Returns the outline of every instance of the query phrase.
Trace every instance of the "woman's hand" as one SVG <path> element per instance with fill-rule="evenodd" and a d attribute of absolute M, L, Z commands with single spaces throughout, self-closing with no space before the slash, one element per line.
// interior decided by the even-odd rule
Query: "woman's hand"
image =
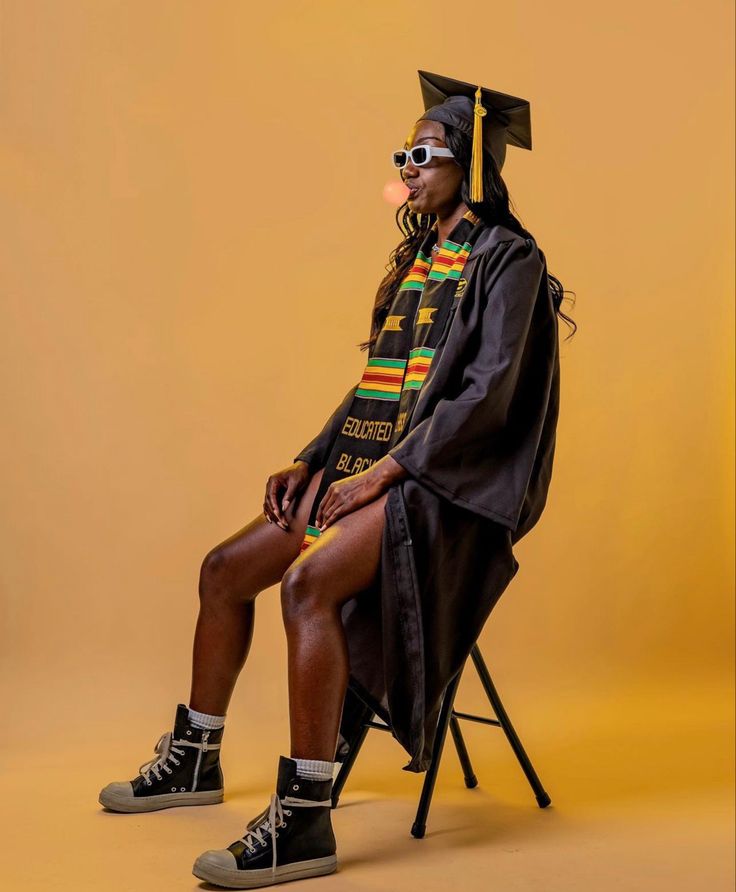
<path fill-rule="evenodd" d="M 403 467 L 390 456 L 386 455 L 380 460 L 361 472 L 330 484 L 319 506 L 315 519 L 316 526 L 322 531 L 335 522 L 338 518 L 354 511 L 377 498 L 395 482 L 409 475 Z"/>
<path fill-rule="evenodd" d="M 290 528 L 284 514 L 288 506 L 293 500 L 305 487 L 311 476 L 309 466 L 306 462 L 300 460 L 268 477 L 266 488 L 266 493 L 263 506 L 264 514 L 270 523 L 275 522 L 282 529 L 289 530 Z"/>

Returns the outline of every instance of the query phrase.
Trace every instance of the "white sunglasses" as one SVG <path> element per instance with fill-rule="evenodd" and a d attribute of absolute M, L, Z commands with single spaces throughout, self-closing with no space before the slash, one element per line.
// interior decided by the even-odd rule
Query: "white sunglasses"
<path fill-rule="evenodd" d="M 432 157 L 436 156 L 449 157 L 455 157 L 449 148 L 444 148 L 427 145 L 418 145 L 409 150 L 403 149 L 392 152 L 392 161 L 395 167 L 402 169 L 407 165 L 409 158 L 415 166 L 424 166 L 428 164 Z"/>

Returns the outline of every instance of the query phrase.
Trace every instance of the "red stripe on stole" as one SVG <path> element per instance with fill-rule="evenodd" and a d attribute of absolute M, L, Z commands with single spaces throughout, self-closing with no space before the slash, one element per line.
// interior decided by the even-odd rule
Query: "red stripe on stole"
<path fill-rule="evenodd" d="M 415 262 L 410 269 L 407 277 L 413 274 L 424 275 L 429 268 L 429 264 L 425 262 L 419 263 Z"/>
<path fill-rule="evenodd" d="M 365 373 L 360 381 L 365 382 L 393 384 L 400 383 L 403 373 L 403 369 L 399 370 L 399 374 L 379 373 Z"/>
<path fill-rule="evenodd" d="M 438 256 L 434 262 L 434 268 L 439 267 L 451 268 L 457 261 L 457 257 L 453 256 Z"/>
<path fill-rule="evenodd" d="M 407 367 L 407 372 L 422 372 L 426 373 L 430 367 L 431 359 L 423 358 L 419 358 L 410 361 Z"/>

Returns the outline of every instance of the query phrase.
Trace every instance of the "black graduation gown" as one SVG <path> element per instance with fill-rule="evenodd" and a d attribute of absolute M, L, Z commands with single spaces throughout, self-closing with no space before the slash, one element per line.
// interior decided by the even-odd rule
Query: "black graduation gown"
<path fill-rule="evenodd" d="M 551 477 L 559 403 L 559 353 L 557 319 L 548 282 L 545 256 L 534 239 L 522 237 L 498 224 L 481 232 L 468 258 L 448 322 L 403 437 L 388 453 L 412 475 L 390 487 L 387 495 L 380 572 L 375 584 L 345 604 L 342 613 L 350 660 L 350 678 L 343 711 L 337 757 L 343 755 L 367 706 L 388 723 L 411 759 L 403 770 L 422 772 L 429 766 L 442 694 L 447 684 L 463 665 L 494 605 L 520 567 L 511 547 L 535 525 L 544 508 Z M 306 460 L 315 471 L 322 466 L 347 415 L 357 385 L 353 385 L 319 434 L 294 459 Z"/>

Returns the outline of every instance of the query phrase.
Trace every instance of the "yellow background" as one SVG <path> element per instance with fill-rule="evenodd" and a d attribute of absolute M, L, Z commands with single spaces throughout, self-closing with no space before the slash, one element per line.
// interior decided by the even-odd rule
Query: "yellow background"
<path fill-rule="evenodd" d="M 2 305 L 2 739 L 3 876 L 13 889 L 192 889 L 191 863 L 200 851 L 234 841 L 272 792 L 278 753 L 288 754 L 286 651 L 276 587 L 259 598 L 254 642 L 228 714 L 223 754 L 226 805 L 134 816 L 104 814 L 95 798 L 105 782 L 133 777 L 188 694 L 199 567 L 206 552 L 260 512 L 266 478 L 311 439 L 361 370 L 373 298 L 399 231 L 381 193 L 397 175 L 388 158 L 422 110 L 416 69 L 426 69 L 527 98 L 531 101 L 533 152 L 509 147 L 504 173 L 516 210 L 547 256 L 549 268 L 577 297 L 578 334 L 562 345 L 562 399 L 555 470 L 546 513 L 516 551 L 521 567 L 480 641 L 505 704 L 554 803 L 541 811 L 498 729 L 464 726 L 481 787 L 465 791 L 454 754 L 446 751 L 425 841 L 408 835 L 422 777 L 400 771 L 407 755 L 386 735 L 370 734 L 334 818 L 341 870 L 312 889 L 447 888 L 447 870 L 467 888 L 515 890 L 730 889 L 733 884 L 733 4 L 724 2 L 446 4 L 438 2 L 142 2 L 18 0 L 0 3 L 0 281 Z M 459 688 L 458 709 L 484 709 L 471 667 Z"/>

